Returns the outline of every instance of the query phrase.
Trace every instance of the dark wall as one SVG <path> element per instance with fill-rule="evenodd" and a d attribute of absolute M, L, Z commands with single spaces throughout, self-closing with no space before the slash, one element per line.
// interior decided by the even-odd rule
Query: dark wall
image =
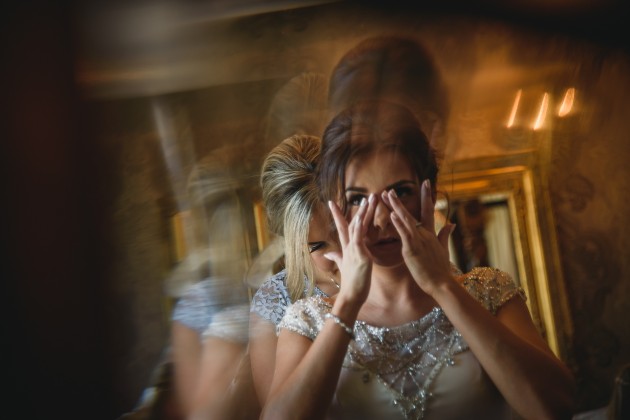
<path fill-rule="evenodd" d="M 7 5 L 2 17 L 2 125 L 2 198 L 3 241 L 2 276 L 4 321 L 3 358 L 6 364 L 5 395 L 2 412 L 12 412 L 22 418 L 70 417 L 85 418 L 111 418 L 116 415 L 109 403 L 112 397 L 111 364 L 103 343 L 107 341 L 104 312 L 108 297 L 102 293 L 105 277 L 102 270 L 99 227 L 104 217 L 93 201 L 92 187 L 99 174 L 93 170 L 90 138 L 85 135 L 86 124 L 74 80 L 74 58 L 71 9 L 62 3 L 28 2 L 19 5 Z"/>

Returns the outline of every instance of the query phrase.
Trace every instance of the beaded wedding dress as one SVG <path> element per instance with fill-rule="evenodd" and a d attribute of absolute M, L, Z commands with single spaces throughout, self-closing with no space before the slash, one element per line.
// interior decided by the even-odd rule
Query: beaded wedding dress
<path fill-rule="evenodd" d="M 350 342 L 336 391 L 328 413 L 329 419 L 454 419 L 458 418 L 501 419 L 511 418 L 511 410 L 468 347 L 459 332 L 454 328 L 441 309 L 437 307 L 419 319 L 396 327 L 380 327 L 357 321 L 354 327 L 355 340 Z M 491 268 L 475 268 L 466 275 L 462 284 L 471 295 L 493 314 L 506 302 L 516 296 L 526 299 L 523 290 L 515 284 L 507 273 Z M 318 295 L 298 301 L 289 307 L 279 326 L 314 340 L 324 325 L 325 316 L 331 309 L 331 304 Z"/>

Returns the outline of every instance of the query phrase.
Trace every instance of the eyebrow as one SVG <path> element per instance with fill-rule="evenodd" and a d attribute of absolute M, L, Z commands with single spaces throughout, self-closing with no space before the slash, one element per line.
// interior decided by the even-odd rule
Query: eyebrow
<path fill-rule="evenodd" d="M 401 180 L 385 187 L 385 190 L 390 190 L 403 185 L 410 184 L 417 185 L 416 181 L 410 180 Z M 367 189 L 366 188 L 358 187 L 351 187 L 353 186 L 346 188 L 345 193 L 352 192 L 357 192 L 366 193 Z"/>

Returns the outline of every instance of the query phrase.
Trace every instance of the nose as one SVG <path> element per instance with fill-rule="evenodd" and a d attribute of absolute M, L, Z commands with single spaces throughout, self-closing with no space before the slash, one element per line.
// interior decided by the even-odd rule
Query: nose
<path fill-rule="evenodd" d="M 384 230 L 388 227 L 391 222 L 390 215 L 391 211 L 385 204 L 378 193 L 375 197 L 377 201 L 374 216 L 373 223 L 374 227 Z"/>

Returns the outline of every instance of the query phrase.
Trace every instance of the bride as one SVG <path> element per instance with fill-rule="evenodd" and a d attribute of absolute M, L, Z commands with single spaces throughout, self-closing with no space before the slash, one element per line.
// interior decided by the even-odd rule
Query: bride
<path fill-rule="evenodd" d="M 524 418 L 571 418 L 574 384 L 569 370 L 553 354 L 533 324 L 522 291 L 505 272 L 491 268 L 478 268 L 460 276 L 452 270 L 446 247 L 451 224 L 435 235 L 433 217 L 437 168 L 435 156 L 416 119 L 406 108 L 386 102 L 363 102 L 335 116 L 324 133 L 318 180 L 322 195 L 329 203 L 343 251 L 326 253 L 341 269 L 341 291 L 334 297 L 313 296 L 293 303 L 279 325 L 280 330 L 273 382 L 261 418 L 359 418 L 388 419 L 511 418 L 512 410 Z"/>

